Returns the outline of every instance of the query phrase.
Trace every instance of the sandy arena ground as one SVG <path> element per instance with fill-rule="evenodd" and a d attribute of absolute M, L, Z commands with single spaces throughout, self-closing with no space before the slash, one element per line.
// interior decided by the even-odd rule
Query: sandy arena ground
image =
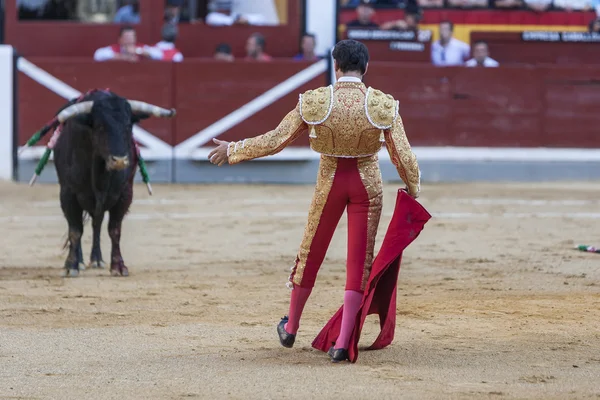
<path fill-rule="evenodd" d="M 289 292 L 285 284 L 301 238 L 312 191 L 312 186 L 155 186 L 155 195 L 149 198 L 143 186 L 136 187 L 136 200 L 124 225 L 122 248 L 132 276 L 112 279 L 107 270 L 85 270 L 78 279 L 61 279 L 66 227 L 58 203 L 57 185 L 28 186 L 4 183 L 0 187 L 0 399 L 221 399 L 311 398 L 330 399 L 600 399 L 600 255 L 573 251 L 576 243 L 600 245 L 600 183 L 424 185 L 421 201 L 434 215 L 419 238 L 407 250 L 399 281 L 398 322 L 395 341 L 387 350 L 361 353 L 357 364 L 332 365 L 325 354 L 310 348 L 311 340 L 342 302 L 346 235 L 345 218 L 335 236 L 312 297 L 307 306 L 294 350 L 281 348 L 274 327 L 287 310 Z M 387 185 L 377 249 L 387 227 L 395 197 L 395 186 Z M 372 317 L 365 328 L 362 344 L 367 346 L 377 335 L 377 321 Z M 102 248 L 107 261 L 111 250 L 104 222 Z M 86 225 L 84 256 L 89 258 L 91 225 Z"/>

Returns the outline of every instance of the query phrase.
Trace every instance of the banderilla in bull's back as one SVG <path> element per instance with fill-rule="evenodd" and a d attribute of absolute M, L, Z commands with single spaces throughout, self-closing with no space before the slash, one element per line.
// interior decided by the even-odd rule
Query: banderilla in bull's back
<path fill-rule="evenodd" d="M 64 123 L 70 118 L 83 112 L 90 112 L 92 104 L 83 100 L 92 94 L 101 91 L 107 93 L 111 93 L 109 89 L 93 89 L 75 99 L 70 101 L 68 106 L 60 111 L 56 116 L 33 135 L 19 152 L 20 155 L 28 148 L 33 146 L 39 142 L 47 133 L 54 129 L 53 134 L 44 152 L 37 165 L 34 173 L 29 183 L 30 187 L 34 185 L 48 162 L 54 147 L 61 133 Z M 152 115 L 158 117 L 174 117 L 176 112 L 174 109 L 168 110 L 142 102 L 133 100 L 128 102 L 132 106 L 132 111 L 136 111 Z M 133 143 L 137 156 L 137 160 L 143 182 L 146 184 L 149 194 L 152 195 L 152 187 L 150 183 L 150 179 L 145 162 L 141 154 L 138 143 L 134 138 Z"/>

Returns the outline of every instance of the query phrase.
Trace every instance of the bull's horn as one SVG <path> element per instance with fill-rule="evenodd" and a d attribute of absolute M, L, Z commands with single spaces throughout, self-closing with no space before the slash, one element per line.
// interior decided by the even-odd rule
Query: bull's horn
<path fill-rule="evenodd" d="M 60 123 L 64 123 L 67 120 L 75 116 L 90 113 L 94 102 L 92 101 L 85 101 L 76 103 L 66 108 L 59 113 L 57 117 Z"/>
<path fill-rule="evenodd" d="M 175 109 L 168 110 L 151 104 L 139 101 L 132 100 L 128 100 L 133 112 L 141 112 L 153 115 L 153 116 L 161 118 L 169 118 L 174 116 L 176 112 Z"/>

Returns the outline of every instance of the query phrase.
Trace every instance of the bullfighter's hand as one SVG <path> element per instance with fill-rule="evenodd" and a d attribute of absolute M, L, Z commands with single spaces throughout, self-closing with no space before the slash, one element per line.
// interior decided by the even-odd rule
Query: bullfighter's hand
<path fill-rule="evenodd" d="M 228 157 L 227 153 L 229 144 L 229 142 L 216 139 L 213 139 L 213 142 L 218 146 L 210 152 L 208 157 L 211 163 L 220 166 L 228 162 Z"/>

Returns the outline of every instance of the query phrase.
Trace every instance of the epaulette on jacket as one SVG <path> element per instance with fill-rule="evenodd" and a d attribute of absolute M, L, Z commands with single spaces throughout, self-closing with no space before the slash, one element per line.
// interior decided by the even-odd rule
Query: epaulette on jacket
<path fill-rule="evenodd" d="M 391 128 L 399 115 L 399 102 L 397 101 L 390 95 L 369 87 L 365 97 L 365 112 L 370 123 L 375 127 L 382 130 L 386 130 Z"/>
<path fill-rule="evenodd" d="M 311 126 L 309 137 L 315 138 L 316 136 L 314 126 L 325 122 L 330 115 L 333 107 L 333 85 L 329 86 L 307 91 L 299 96 L 300 112 L 301 117 L 304 122 Z"/>

